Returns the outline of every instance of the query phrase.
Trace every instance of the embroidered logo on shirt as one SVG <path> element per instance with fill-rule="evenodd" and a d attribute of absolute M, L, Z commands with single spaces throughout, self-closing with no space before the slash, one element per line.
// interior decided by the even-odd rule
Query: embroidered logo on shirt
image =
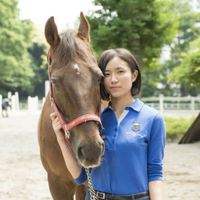
<path fill-rule="evenodd" d="M 134 123 L 132 128 L 134 132 L 135 131 L 136 132 L 140 130 L 140 123 Z"/>
<path fill-rule="evenodd" d="M 135 137 L 137 137 L 144 138 L 145 136 L 139 133 L 130 132 L 126 132 L 126 134 L 130 134 Z"/>

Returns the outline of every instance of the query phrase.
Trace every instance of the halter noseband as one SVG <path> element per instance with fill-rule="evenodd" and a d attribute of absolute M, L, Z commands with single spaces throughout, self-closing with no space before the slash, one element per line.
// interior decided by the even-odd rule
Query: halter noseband
<path fill-rule="evenodd" d="M 97 121 L 103 129 L 100 117 L 94 114 L 86 114 L 79 117 L 75 119 L 67 124 L 66 124 L 62 118 L 55 102 L 53 96 L 51 81 L 51 74 L 50 70 L 51 62 L 50 53 L 48 53 L 47 59 L 48 63 L 48 67 L 49 85 L 49 95 L 50 97 L 51 105 L 56 113 L 57 116 L 60 122 L 65 133 L 65 138 L 67 141 L 69 145 L 73 151 L 74 152 L 75 152 L 69 140 L 70 136 L 70 134 L 69 130 L 78 125 L 85 122 L 90 121 Z"/>

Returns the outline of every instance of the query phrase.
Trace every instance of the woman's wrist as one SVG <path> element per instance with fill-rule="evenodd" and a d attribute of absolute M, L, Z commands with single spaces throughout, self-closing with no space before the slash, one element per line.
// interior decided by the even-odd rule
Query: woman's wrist
<path fill-rule="evenodd" d="M 67 144 L 66 143 L 65 138 L 58 138 L 57 136 L 57 141 L 59 145 Z"/>

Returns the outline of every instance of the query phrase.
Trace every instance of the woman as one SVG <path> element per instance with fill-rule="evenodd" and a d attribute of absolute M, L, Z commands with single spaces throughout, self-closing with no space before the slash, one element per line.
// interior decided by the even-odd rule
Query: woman
<path fill-rule="evenodd" d="M 146 105 L 134 96 L 140 92 L 141 82 L 141 73 L 138 64 L 132 55 L 128 50 L 120 48 L 108 50 L 102 53 L 98 61 L 99 66 L 104 74 L 104 78 L 100 86 L 101 92 L 101 96 L 103 100 L 110 100 L 108 106 L 102 111 L 101 116 L 102 123 L 104 128 L 102 134 L 105 138 L 105 153 L 100 166 L 95 168 L 91 169 L 91 176 L 93 184 L 99 199 L 118 199 L 157 200 L 163 200 L 163 184 L 162 161 L 164 155 L 165 137 L 165 127 L 163 118 L 158 111 Z M 78 165 L 76 159 L 71 154 L 64 141 L 61 130 L 61 126 L 54 112 L 51 116 L 53 123 L 53 127 L 63 154 L 67 161 L 66 165 L 77 183 L 81 184 L 87 180 L 86 170 Z M 88 191 L 86 200 L 90 200 L 90 194 Z"/>

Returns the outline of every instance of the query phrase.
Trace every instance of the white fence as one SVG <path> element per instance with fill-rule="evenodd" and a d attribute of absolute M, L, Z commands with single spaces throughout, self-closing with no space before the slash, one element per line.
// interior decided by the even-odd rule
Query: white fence
<path fill-rule="evenodd" d="M 142 101 L 148 105 L 158 110 L 162 113 L 166 112 L 167 111 L 185 111 L 193 113 L 197 113 L 200 112 L 200 97 L 166 97 L 162 95 L 158 96 L 160 97 L 154 97 L 142 98 Z"/>
<path fill-rule="evenodd" d="M 158 96 L 160 97 L 153 97 L 141 98 L 144 103 L 158 110 L 162 113 L 177 112 L 196 114 L 200 112 L 200 96 L 198 97 L 166 97 L 162 95 Z M 16 91 L 15 95 L 11 95 L 11 93 L 8 93 L 8 98 L 11 98 L 12 102 L 12 107 L 11 111 L 14 112 L 21 110 L 27 110 L 31 112 L 40 111 L 44 103 L 45 99 L 46 98 L 39 100 L 38 97 L 28 97 L 27 101 L 25 102 L 19 102 L 19 96 L 17 92 Z M 0 106 L 2 102 L 2 97 L 0 94 Z M 1 105 L 0 107 L 0 113 L 1 111 Z"/>
<path fill-rule="evenodd" d="M 2 111 L 2 105 L 1 107 L 2 103 L 2 95 L 0 93 L 0 114 Z"/>
<path fill-rule="evenodd" d="M 28 111 L 31 112 L 37 112 L 38 110 L 38 97 L 36 96 L 37 97 L 32 97 L 28 96 Z"/>

